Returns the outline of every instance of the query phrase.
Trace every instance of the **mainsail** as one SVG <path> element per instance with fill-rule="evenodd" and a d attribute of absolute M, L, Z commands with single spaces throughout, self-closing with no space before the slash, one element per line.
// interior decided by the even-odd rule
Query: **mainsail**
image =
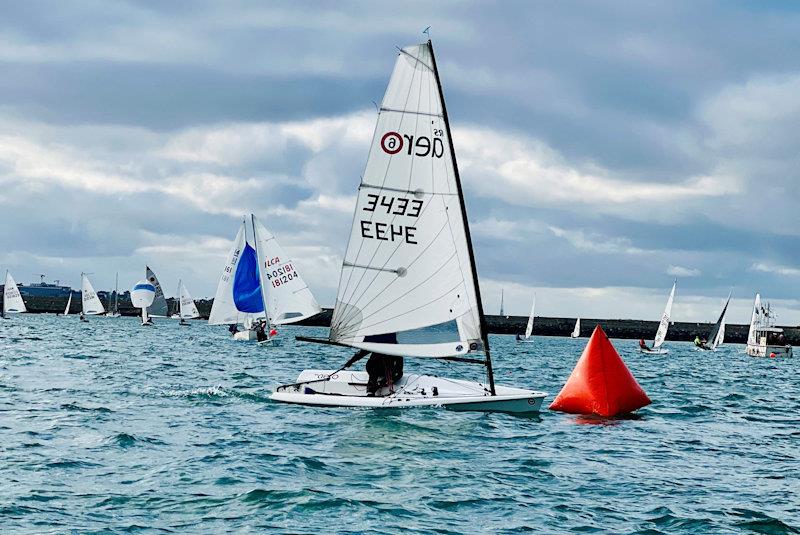
<path fill-rule="evenodd" d="M 4 317 L 8 313 L 22 313 L 27 312 L 27 310 L 16 283 L 9 271 L 6 271 L 6 274 L 4 286 L 2 314 Z"/>
<path fill-rule="evenodd" d="M 525 332 L 525 338 L 528 339 L 531 337 L 534 322 L 534 318 L 536 301 L 536 296 L 534 295 L 531 309 Z"/>
<path fill-rule="evenodd" d="M 573 338 L 578 338 L 580 335 L 580 318 L 577 318 L 576 321 L 574 328 L 571 334 L 572 339 Z"/>
<path fill-rule="evenodd" d="M 321 309 L 310 290 L 294 266 L 292 260 L 283 250 L 272 233 L 253 215 L 251 215 L 258 258 L 259 272 L 262 285 L 263 299 L 267 304 L 270 322 L 277 325 L 292 323 L 299 321 L 319 313 Z"/>
<path fill-rule="evenodd" d="M 68 316 L 70 312 L 70 310 L 72 299 L 72 291 L 70 288 L 70 291 L 68 299 L 65 310 L 63 316 Z"/>
<path fill-rule="evenodd" d="M 722 326 L 725 320 L 725 317 L 732 293 L 732 291 L 730 291 L 727 300 L 720 315 L 718 320 L 712 329 L 708 339 L 711 343 L 711 349 L 715 349 L 717 347 L 719 340 L 719 333 Z"/>
<path fill-rule="evenodd" d="M 182 319 L 190 319 L 199 317 L 199 312 L 194 301 L 183 283 L 179 280 L 178 294 L 179 304 L 179 317 Z"/>
<path fill-rule="evenodd" d="M 757 292 L 754 301 L 747 341 L 747 345 L 757 345 L 756 332 L 758 325 L 759 327 L 760 319 L 761 303 L 760 294 Z"/>
<path fill-rule="evenodd" d="M 209 324 L 215 325 L 222 324 L 244 323 L 251 321 L 253 317 L 264 316 L 263 300 L 258 269 L 258 261 L 255 249 L 246 241 L 244 220 L 234 241 L 218 284 L 217 290 L 209 317 Z"/>
<path fill-rule="evenodd" d="M 665 309 L 663 314 L 654 340 L 653 349 L 659 348 L 665 341 L 669 326 L 671 316 L 671 312 L 676 288 L 676 281 L 675 281 L 669 295 Z"/>
<path fill-rule="evenodd" d="M 399 356 L 450 357 L 484 351 L 488 355 L 485 363 L 491 380 L 491 367 L 461 187 L 444 103 L 432 48 L 430 42 L 403 48 L 400 52 L 380 108 L 368 159 L 359 188 L 355 214 L 341 273 L 330 333 L 330 341 L 366 350 Z"/>
<path fill-rule="evenodd" d="M 166 317 L 168 316 L 168 305 L 161 286 L 154 272 L 146 265 L 146 279 L 155 287 L 155 297 L 151 306 L 149 306 L 147 312 L 149 316 Z"/>
<path fill-rule="evenodd" d="M 82 299 L 82 312 L 87 315 L 92 315 L 103 314 L 105 310 L 99 298 L 85 273 L 81 273 L 82 283 L 81 289 Z"/>

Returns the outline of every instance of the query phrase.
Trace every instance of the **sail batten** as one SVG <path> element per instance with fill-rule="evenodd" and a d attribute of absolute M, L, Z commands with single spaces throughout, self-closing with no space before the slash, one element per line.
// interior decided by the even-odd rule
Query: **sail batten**
<path fill-rule="evenodd" d="M 442 345 L 419 342 L 402 344 L 404 356 L 436 357 L 461 355 L 465 352 L 484 350 L 481 314 L 463 205 L 445 110 L 430 43 L 403 48 L 398 57 L 378 114 L 375 132 L 362 178 L 348 246 L 344 257 L 330 335 L 332 341 L 363 348 L 362 340 L 368 337 L 379 338 L 456 321 L 459 341 Z"/>

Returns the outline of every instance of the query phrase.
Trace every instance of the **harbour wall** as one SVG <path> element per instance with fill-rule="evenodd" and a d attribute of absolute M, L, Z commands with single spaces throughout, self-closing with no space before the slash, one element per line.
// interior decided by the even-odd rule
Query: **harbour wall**
<path fill-rule="evenodd" d="M 581 337 L 587 337 L 599 323 L 610 338 L 652 340 L 659 322 L 633 319 L 609 319 L 581 318 Z M 534 335 L 569 337 L 573 329 L 577 318 L 550 317 L 535 317 Z M 486 319 L 489 332 L 493 334 L 505 334 L 512 335 L 524 332 L 528 320 L 527 316 L 509 316 L 487 315 Z M 668 332 L 667 340 L 676 341 L 692 341 L 696 335 L 707 336 L 713 325 L 708 323 L 688 322 L 673 322 Z M 26 296 L 24 300 L 30 313 L 63 313 L 66 303 L 66 297 L 34 297 Z M 746 343 L 749 325 L 728 324 L 726 328 L 725 341 L 732 343 Z M 320 314 L 298 323 L 297 325 L 329 327 L 332 315 L 332 309 L 326 308 Z M 138 316 L 141 310 L 133 307 L 127 294 L 120 294 L 119 306 L 121 314 L 127 316 Z M 793 345 L 800 345 L 800 327 L 783 327 L 787 340 Z M 202 317 L 207 319 L 214 299 L 200 299 L 195 302 Z M 79 313 L 81 308 L 80 293 L 74 292 L 71 307 L 71 313 Z M 169 297 L 168 302 L 170 314 L 177 312 L 177 302 Z M 108 310 L 107 297 L 101 293 L 99 297 Z"/>

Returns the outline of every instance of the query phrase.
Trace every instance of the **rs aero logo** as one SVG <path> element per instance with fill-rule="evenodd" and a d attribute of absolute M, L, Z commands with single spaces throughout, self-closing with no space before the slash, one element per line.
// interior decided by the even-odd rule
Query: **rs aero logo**
<path fill-rule="evenodd" d="M 444 151 L 444 147 L 442 138 L 443 134 L 442 130 L 438 129 L 433 131 L 434 137 L 407 135 L 401 135 L 400 133 L 392 131 L 386 133 L 382 136 L 380 144 L 383 151 L 390 155 L 395 155 L 401 152 L 410 156 L 413 155 L 421 157 L 429 157 L 442 158 Z"/>

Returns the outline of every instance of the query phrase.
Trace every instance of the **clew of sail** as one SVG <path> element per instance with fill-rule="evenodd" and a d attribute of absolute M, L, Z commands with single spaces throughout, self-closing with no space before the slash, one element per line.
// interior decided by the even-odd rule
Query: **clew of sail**
<path fill-rule="evenodd" d="M 179 282 L 178 294 L 179 302 L 179 317 L 182 319 L 191 319 L 199 317 L 199 312 L 194 301 L 182 281 L 181 279 Z"/>
<path fill-rule="evenodd" d="M 758 294 L 757 292 L 754 300 L 753 309 L 751 315 L 751 320 L 748 333 L 747 344 L 750 345 L 757 345 L 756 335 L 756 331 L 759 326 L 760 320 L 761 301 L 759 292 Z"/>
<path fill-rule="evenodd" d="M 273 235 L 256 217 L 252 216 L 255 239 L 257 245 L 259 272 L 264 289 L 264 300 L 267 304 L 270 321 L 274 324 L 279 325 L 297 322 L 319 313 L 321 309 L 310 290 L 296 269 L 291 258 L 286 254 Z"/>
<path fill-rule="evenodd" d="M 331 341 L 393 355 L 428 357 L 454 356 L 484 350 L 481 315 L 462 196 L 441 93 L 430 42 L 401 49 L 381 105 L 367 163 L 359 189 L 353 223 L 341 273 L 330 334 Z"/>
<path fill-rule="evenodd" d="M 7 270 L 4 285 L 2 313 L 4 317 L 8 313 L 22 313 L 27 312 L 27 310 L 16 283 L 9 271 Z"/>
<path fill-rule="evenodd" d="M 671 317 L 671 311 L 673 304 L 676 287 L 676 283 L 675 281 L 669 295 L 665 309 L 655 336 L 653 347 L 654 349 L 658 348 L 665 342 Z"/>
<path fill-rule="evenodd" d="M 534 294 L 532 305 L 525 332 L 525 338 L 528 339 L 530 338 L 532 333 L 534 321 L 535 308 L 536 302 L 536 297 Z"/>
<path fill-rule="evenodd" d="M 711 348 L 715 350 L 719 342 L 719 334 L 723 324 L 724 324 L 726 312 L 731 298 L 732 290 L 728 296 L 726 302 L 720 315 L 717 322 L 712 329 L 707 340 L 711 341 Z"/>
<path fill-rule="evenodd" d="M 96 315 L 105 313 L 105 310 L 101 302 L 89 280 L 86 274 L 82 274 L 82 283 L 81 287 L 82 301 L 82 310 L 85 315 Z"/>
<path fill-rule="evenodd" d="M 151 317 L 168 317 L 168 305 L 162 288 L 154 272 L 146 265 L 146 279 L 155 287 L 155 297 L 152 304 L 148 308 L 148 315 Z"/>

